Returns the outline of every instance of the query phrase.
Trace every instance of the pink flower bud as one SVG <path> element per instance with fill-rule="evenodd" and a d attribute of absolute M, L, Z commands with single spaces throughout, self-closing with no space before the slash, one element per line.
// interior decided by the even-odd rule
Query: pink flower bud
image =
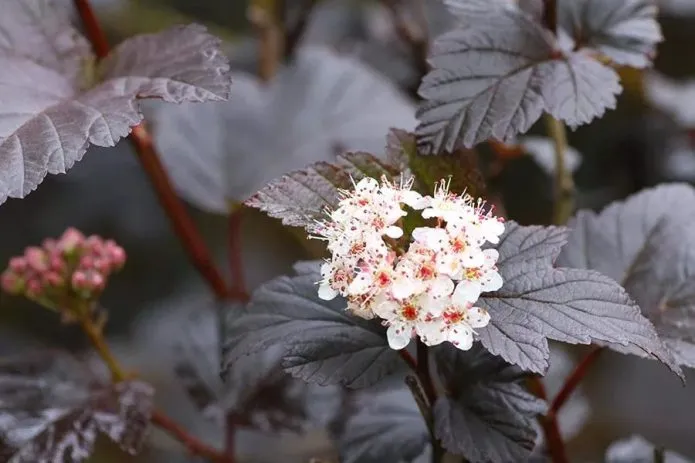
<path fill-rule="evenodd" d="M 111 263 L 108 259 L 104 258 L 97 258 L 95 259 L 94 259 L 92 268 L 103 274 L 109 273 L 111 269 Z"/>
<path fill-rule="evenodd" d="M 121 269 L 125 263 L 126 259 L 126 254 L 123 248 L 117 245 L 109 249 L 109 252 L 111 260 L 115 269 Z"/>
<path fill-rule="evenodd" d="M 74 252 L 77 248 L 81 246 L 85 240 L 84 235 L 78 230 L 72 227 L 70 227 L 64 232 L 59 241 L 57 247 L 63 252 L 68 254 Z"/>
<path fill-rule="evenodd" d="M 12 257 L 9 262 L 9 267 L 12 271 L 17 273 L 21 273 L 26 271 L 28 267 L 28 263 L 24 257 Z"/>
<path fill-rule="evenodd" d="M 51 251 L 57 248 L 57 242 L 56 240 L 51 238 L 46 238 L 42 243 L 42 247 L 47 251 Z"/>
<path fill-rule="evenodd" d="M 56 272 L 50 272 L 43 274 L 43 279 L 44 283 L 50 286 L 56 287 L 60 287 L 64 284 L 64 280 L 62 276 Z"/>
<path fill-rule="evenodd" d="M 85 255 L 81 257 L 79 264 L 79 268 L 82 270 L 88 270 L 93 269 L 95 264 L 95 258 L 89 255 Z"/>
<path fill-rule="evenodd" d="M 102 274 L 95 272 L 91 272 L 88 275 L 88 285 L 92 291 L 98 291 L 104 289 L 105 285 L 105 280 Z"/>
<path fill-rule="evenodd" d="M 12 271 L 5 271 L 0 278 L 3 290 L 10 294 L 16 295 L 21 293 L 25 286 L 25 281 Z"/>
<path fill-rule="evenodd" d="M 79 290 L 85 289 L 87 286 L 87 275 L 82 271 L 77 271 L 72 274 L 71 283 L 74 289 Z"/>
<path fill-rule="evenodd" d="M 40 296 L 43 291 L 43 286 L 41 282 L 37 279 L 31 279 L 26 283 L 27 289 L 27 296 L 32 297 L 36 297 Z"/>
<path fill-rule="evenodd" d="M 25 258 L 30 268 L 38 272 L 44 271 L 48 269 L 47 255 L 43 249 L 36 247 L 28 247 L 25 251 Z"/>
<path fill-rule="evenodd" d="M 62 257 L 55 255 L 54 255 L 49 258 L 50 265 L 50 269 L 55 272 L 62 273 L 66 270 L 66 264 Z"/>

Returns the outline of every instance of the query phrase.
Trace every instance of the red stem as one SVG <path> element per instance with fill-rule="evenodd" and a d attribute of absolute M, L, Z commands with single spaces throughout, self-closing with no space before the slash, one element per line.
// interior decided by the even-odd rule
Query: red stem
<path fill-rule="evenodd" d="M 417 372 L 417 362 L 415 358 L 405 349 L 402 349 L 398 351 L 401 357 L 408 365 L 414 372 Z"/>
<path fill-rule="evenodd" d="M 158 411 L 154 411 L 151 418 L 151 422 L 169 434 L 184 445 L 192 455 L 203 457 L 214 463 L 234 463 L 233 458 L 220 452 L 204 443 L 194 436 L 190 435 L 186 430 L 167 416 Z"/>
<path fill-rule="evenodd" d="M 92 45 L 94 52 L 99 59 L 105 58 L 109 53 L 110 47 L 98 20 L 95 15 L 88 0 L 74 0 L 75 7 L 78 11 L 87 33 L 87 35 Z"/>
<path fill-rule="evenodd" d="M 160 203 L 168 216 L 177 235 L 193 264 L 208 283 L 219 299 L 229 298 L 230 294 L 224 280 L 215 265 L 208 250 L 193 221 L 177 196 L 155 150 L 151 136 L 141 123 L 133 129 L 129 138 L 134 146 L 143 167 L 156 191 Z M 88 0 L 73 0 L 79 13 L 97 57 L 104 58 L 109 52 L 110 48 L 105 35 L 90 5 Z"/>
<path fill-rule="evenodd" d="M 598 346 L 592 346 L 589 351 L 579 363 L 565 381 L 560 391 L 552 402 L 550 409 L 550 413 L 557 414 L 566 402 L 588 372 L 588 368 L 594 363 L 603 349 Z"/>
<path fill-rule="evenodd" d="M 416 371 L 421 382 L 429 403 L 430 408 L 434 406 L 437 396 L 435 387 L 431 375 L 429 363 L 429 352 L 426 345 L 422 341 L 418 339 L 417 344 L 417 364 Z"/>
<path fill-rule="evenodd" d="M 568 463 L 564 442 L 560 433 L 555 413 L 550 410 L 546 416 L 539 416 L 539 421 L 543 429 L 549 454 L 553 463 Z M 532 376 L 528 381 L 530 390 L 540 398 L 547 401 L 547 393 L 544 385 L 539 376 Z"/>

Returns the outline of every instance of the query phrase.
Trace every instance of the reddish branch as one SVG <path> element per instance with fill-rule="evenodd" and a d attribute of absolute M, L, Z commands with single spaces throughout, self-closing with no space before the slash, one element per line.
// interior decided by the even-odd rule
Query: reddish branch
<path fill-rule="evenodd" d="M 555 34 L 557 29 L 557 4 L 556 0 L 543 0 L 543 4 L 544 8 L 542 20 L 544 25 L 551 31 Z"/>
<path fill-rule="evenodd" d="M 228 298 L 230 294 L 222 277 L 217 269 L 205 244 L 184 206 L 178 198 L 155 150 L 151 136 L 142 124 L 133 128 L 129 138 L 137 153 L 143 168 L 146 172 L 156 192 L 161 205 L 167 214 L 178 237 L 194 265 L 210 286 L 218 298 Z M 110 48 L 105 35 L 90 5 L 88 0 L 74 0 L 90 41 L 98 58 L 104 58 L 109 52 Z"/>
<path fill-rule="evenodd" d="M 541 417 L 540 420 L 545 435 L 549 453 L 554 463 L 563 463 L 568 462 L 562 437 L 560 433 L 557 418 L 560 411 L 571 395 L 576 389 L 588 372 L 589 367 L 596 361 L 603 349 L 598 346 L 592 346 L 589 351 L 578 364 L 573 371 L 566 379 L 561 389 L 552 402 L 546 415 Z M 534 394 L 543 399 L 548 400 L 544 385 L 538 377 L 532 377 L 529 382 L 529 388 Z"/>
<path fill-rule="evenodd" d="M 560 433 L 555 413 L 550 410 L 546 416 L 539 416 L 539 421 L 543 429 L 549 454 L 553 463 L 568 463 L 563 439 Z M 529 388 L 535 395 L 544 400 L 547 400 L 547 393 L 544 385 L 539 376 L 534 376 L 529 379 Z"/>
<path fill-rule="evenodd" d="M 154 411 L 151 418 L 151 422 L 156 425 L 161 429 L 165 431 L 184 445 L 191 454 L 205 458 L 214 463 L 235 463 L 232 457 L 224 454 L 206 444 L 190 434 L 173 420 L 158 411 Z"/>
<path fill-rule="evenodd" d="M 553 401 L 550 408 L 550 412 L 556 415 L 563 406 L 588 372 L 588 368 L 595 362 L 602 350 L 602 348 L 598 346 L 592 346 L 589 351 L 579 363 L 565 381 L 560 391 Z"/>

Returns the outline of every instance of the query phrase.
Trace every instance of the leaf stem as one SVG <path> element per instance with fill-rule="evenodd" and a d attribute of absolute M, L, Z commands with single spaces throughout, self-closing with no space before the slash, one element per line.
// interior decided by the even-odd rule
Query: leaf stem
<path fill-rule="evenodd" d="M 565 224 L 572 214 L 574 207 L 574 185 L 572 174 L 567 168 L 565 155 L 567 150 L 567 143 L 566 130 L 564 124 L 549 114 L 545 114 L 544 118 L 546 123 L 548 135 L 553 139 L 555 158 L 554 200 L 553 223 L 557 225 Z"/>
<path fill-rule="evenodd" d="M 538 418 L 543 430 L 549 454 L 553 463 L 568 463 L 566 452 L 563 439 L 560 433 L 555 413 L 550 412 L 545 416 L 539 416 Z M 529 377 L 529 388 L 534 394 L 547 401 L 547 393 L 544 385 L 538 376 Z"/>
<path fill-rule="evenodd" d="M 247 16 L 252 25 L 256 28 L 260 41 L 260 51 L 258 75 L 263 82 L 269 82 L 276 73 L 283 51 L 284 36 L 278 23 L 277 17 L 278 5 L 275 0 L 253 0 L 248 7 Z"/>
<path fill-rule="evenodd" d="M 596 361 L 599 355 L 604 350 L 599 346 L 592 346 L 589 351 L 576 366 L 572 373 L 568 376 L 559 392 L 552 402 L 550 409 L 550 413 L 557 414 L 586 375 L 590 366 Z"/>
<path fill-rule="evenodd" d="M 151 422 L 166 432 L 180 442 L 191 454 L 205 458 L 214 463 L 234 463 L 231 457 L 221 453 L 214 448 L 209 446 L 190 434 L 177 423 L 170 418 L 160 412 L 155 410 L 152 415 Z"/>
<path fill-rule="evenodd" d="M 151 417 L 151 422 L 165 431 L 185 446 L 192 454 L 206 458 L 215 463 L 234 463 L 233 458 L 220 452 L 204 443 L 189 433 L 183 428 L 161 412 L 154 410 Z M 130 376 L 117 360 L 104 338 L 102 326 L 92 320 L 90 311 L 80 311 L 80 325 L 97 352 L 109 368 L 114 382 L 127 380 Z"/>
<path fill-rule="evenodd" d="M 151 136 L 144 126 L 141 124 L 133 128 L 129 138 L 134 147 L 143 168 L 147 174 L 157 194 L 158 198 L 187 254 L 199 272 L 220 299 L 230 298 L 230 295 L 224 280 L 215 265 L 205 243 L 188 213 L 176 194 L 156 152 Z M 94 13 L 88 0 L 73 0 L 80 15 L 95 53 L 100 59 L 108 55 L 110 48 L 105 35 Z"/>

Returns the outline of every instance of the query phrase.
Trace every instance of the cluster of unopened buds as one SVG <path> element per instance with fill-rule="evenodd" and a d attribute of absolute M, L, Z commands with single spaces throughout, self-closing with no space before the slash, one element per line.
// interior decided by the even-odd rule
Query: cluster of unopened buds
<path fill-rule="evenodd" d="M 27 248 L 22 256 L 13 257 L 1 277 L 2 289 L 11 294 L 24 296 L 43 305 L 58 310 L 77 301 L 95 301 L 104 289 L 110 275 L 122 268 L 126 259 L 125 251 L 112 240 L 107 240 L 95 235 L 86 237 L 79 231 L 73 228 L 68 228 L 59 239 L 45 239 L 41 247 L 33 246 Z"/>
<path fill-rule="evenodd" d="M 337 208 L 329 213 L 331 218 L 315 226 L 315 238 L 324 239 L 332 256 L 321 268 L 322 280 L 319 287 L 319 297 L 328 301 L 340 295 L 347 299 L 347 309 L 354 314 L 367 319 L 379 317 L 387 327 L 388 344 L 394 349 L 403 349 L 416 334 L 427 345 L 436 345 L 446 341 L 465 351 L 472 347 L 476 328 L 486 327 L 490 320 L 489 313 L 475 304 L 482 293 L 500 289 L 503 281 L 496 267 L 498 252 L 492 248 L 484 249 L 486 243 L 497 244 L 504 229 L 503 219 L 494 216 L 485 203 L 466 194 L 458 195 L 449 192 L 449 184 L 443 180 L 436 187 L 433 196 L 423 196 L 412 189 L 412 179 L 395 185 L 383 178 L 380 183 L 371 178 L 363 178 L 349 191 L 341 191 L 341 200 Z M 403 206 L 408 206 L 412 215 L 419 214 L 427 226 L 414 228 L 408 236 L 404 236 L 403 222 L 411 218 Z"/>

